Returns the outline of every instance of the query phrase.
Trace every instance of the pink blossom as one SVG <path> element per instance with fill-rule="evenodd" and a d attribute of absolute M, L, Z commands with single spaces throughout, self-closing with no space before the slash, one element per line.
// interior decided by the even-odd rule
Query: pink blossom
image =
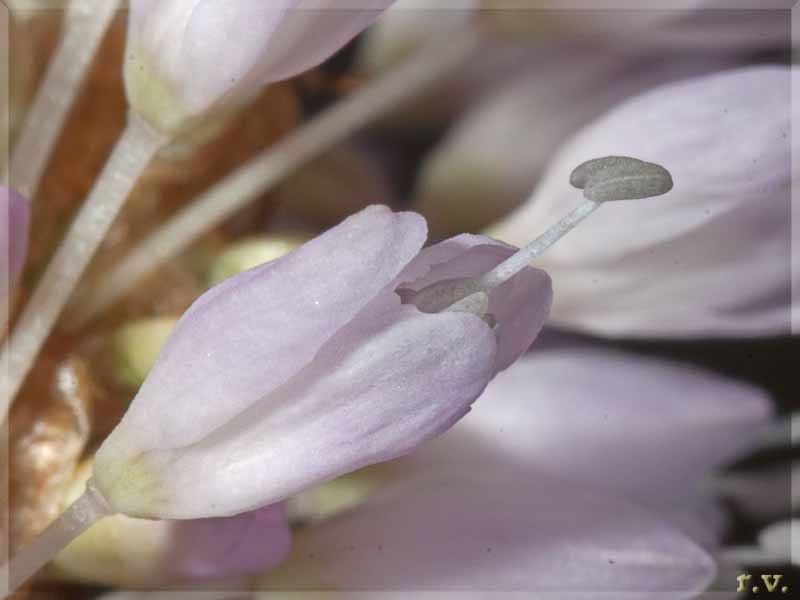
<path fill-rule="evenodd" d="M 660 592 L 671 598 L 690 598 L 707 588 L 717 569 L 708 551 L 717 547 L 725 524 L 724 513 L 700 494 L 700 482 L 713 470 L 752 448 L 771 413 L 769 400 L 760 389 L 691 366 L 561 342 L 555 345 L 544 342 L 491 383 L 470 414 L 448 432 L 410 456 L 390 465 L 394 481 L 354 509 L 298 532 L 289 561 L 263 578 L 263 589 L 385 590 L 386 595 L 410 589 L 458 594 L 458 598 L 478 599 L 492 597 L 529 598 L 532 593 L 550 593 L 563 598 L 596 598 L 626 591 L 626 597 L 649 598 Z"/>
<path fill-rule="evenodd" d="M 233 515 L 276 502 L 305 488 L 369 464 L 401 456 L 445 430 L 462 417 L 495 374 L 508 366 L 530 346 L 546 318 L 551 300 L 550 280 L 544 272 L 528 267 L 489 293 L 486 319 L 469 312 L 424 313 L 411 304 L 401 304 L 397 289 L 413 290 L 454 278 L 479 276 L 514 253 L 515 249 L 482 237 L 461 236 L 421 251 L 426 235 L 425 220 L 413 213 L 393 213 L 384 207 L 369 207 L 284 257 L 228 279 L 199 298 L 178 323 L 125 416 L 97 453 L 94 472 L 97 486 L 115 510 L 135 517 L 192 518 Z"/>
<path fill-rule="evenodd" d="M 790 183 L 798 167 L 792 156 L 790 90 L 798 71 L 777 65 L 733 70 L 656 88 L 624 103 L 584 129 L 557 154 L 530 201 L 492 228 L 492 234 L 513 244 L 529 237 L 531 228 L 561 213 L 578 199 L 564 182 L 574 165 L 592 157 L 624 153 L 664 165 L 673 174 L 676 189 L 655 201 L 608 205 L 577 234 L 566 239 L 537 263 L 552 274 L 558 286 L 552 316 L 554 324 L 607 336 L 650 337 L 754 336 L 788 334 L 790 327 Z"/>

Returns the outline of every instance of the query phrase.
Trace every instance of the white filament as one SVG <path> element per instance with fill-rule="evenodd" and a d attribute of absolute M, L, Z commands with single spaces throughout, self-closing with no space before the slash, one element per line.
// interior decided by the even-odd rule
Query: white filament
<path fill-rule="evenodd" d="M 74 539 L 103 517 L 111 515 L 112 511 L 102 496 L 90 481 L 87 485 L 85 492 L 71 505 L 41 534 L 12 557 L 9 563 L 2 566 L 2 570 L 7 571 L 9 585 L 8 594 L 12 594 Z"/>
<path fill-rule="evenodd" d="M 70 108 L 73 104 L 99 45 L 120 4 L 120 0 L 105 0 L 101 2 L 82 0 L 73 0 L 69 4 L 65 18 L 63 35 L 29 110 L 13 152 L 7 181 L 25 197 L 32 201 L 38 188 L 45 169 L 67 117 Z"/>
<path fill-rule="evenodd" d="M 483 317 L 488 309 L 488 292 L 507 281 L 529 265 L 532 260 L 543 253 L 599 207 L 599 203 L 587 201 L 559 221 L 540 236 L 490 271 L 477 279 L 465 278 L 439 281 L 417 292 L 405 289 L 400 291 L 404 303 L 413 303 L 421 312 L 432 313 L 450 311 L 470 312 Z"/>
<path fill-rule="evenodd" d="M 478 281 L 483 289 L 493 289 L 508 280 L 529 265 L 531 261 L 542 254 L 576 226 L 600 207 L 601 203 L 587 200 L 550 228 L 543 234 L 513 255 L 501 263 L 491 271 L 482 276 Z"/>
<path fill-rule="evenodd" d="M 80 278 L 143 170 L 166 140 L 151 130 L 136 116 L 131 114 L 128 124 L 95 184 L 38 284 L 0 355 L 0 365 L 7 366 L 0 374 L 0 423 L 4 420 L 10 405 Z"/>

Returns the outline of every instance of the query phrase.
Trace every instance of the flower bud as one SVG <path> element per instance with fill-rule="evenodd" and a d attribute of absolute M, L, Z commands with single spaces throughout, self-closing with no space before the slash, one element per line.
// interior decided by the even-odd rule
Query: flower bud
<path fill-rule="evenodd" d="M 211 285 L 215 285 L 232 276 L 262 264 L 279 258 L 302 244 L 306 240 L 298 235 L 285 235 L 273 235 L 244 239 L 233 243 L 223 250 L 214 260 L 210 268 L 209 281 Z"/>
<path fill-rule="evenodd" d="M 209 0 L 132 0 L 130 4 L 129 30 L 125 64 L 125 80 L 130 105 L 156 129 L 173 133 L 222 103 L 245 103 L 266 84 L 285 79 L 319 64 L 368 26 L 393 0 L 274 0 L 267 2 L 260 0 Z"/>
<path fill-rule="evenodd" d="M 117 380 L 124 385 L 136 389 L 142 384 L 155 361 L 164 342 L 174 327 L 177 319 L 170 317 L 144 319 L 125 325 L 112 336 L 111 344 L 115 362 L 115 375 Z"/>
<path fill-rule="evenodd" d="M 495 374 L 515 361 L 532 344 L 548 313 L 552 295 L 549 276 L 528 266 L 489 292 L 489 310 L 497 324 L 493 327 L 471 312 L 422 313 L 413 304 L 401 304 L 397 288 L 419 291 L 444 280 L 480 276 L 513 254 L 516 249 L 480 236 L 460 236 L 423 250 L 427 227 L 420 216 L 373 205 L 282 258 L 232 277 L 201 296 L 180 320 L 123 419 L 96 454 L 94 482 L 114 510 L 133 516 L 180 519 L 233 515 L 280 501 L 305 489 L 367 465 L 402 456 L 459 420 Z"/>

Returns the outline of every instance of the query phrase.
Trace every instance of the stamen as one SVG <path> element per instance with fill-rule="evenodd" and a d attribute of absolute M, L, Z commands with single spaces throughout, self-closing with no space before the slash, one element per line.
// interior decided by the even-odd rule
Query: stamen
<path fill-rule="evenodd" d="M 673 183 L 670 173 L 663 167 L 654 163 L 645 162 L 635 158 L 619 156 L 610 156 L 603 158 L 590 160 L 578 166 L 571 175 L 570 182 L 575 188 L 584 189 L 585 198 L 598 202 L 639 199 L 665 194 L 672 189 Z"/>
<path fill-rule="evenodd" d="M 486 296 L 485 291 L 480 286 L 477 280 L 470 278 L 459 278 L 439 281 L 417 292 L 405 288 L 398 290 L 403 304 L 414 304 L 421 312 L 430 313 L 442 312 L 446 310 L 458 312 L 475 312 L 469 308 L 480 308 L 482 300 L 479 296 Z M 488 309 L 488 295 L 485 304 Z M 475 314 L 483 315 L 485 310 Z M 479 297 L 471 300 L 473 296 Z"/>
<path fill-rule="evenodd" d="M 26 197 L 33 202 L 43 174 L 67 117 L 104 35 L 121 4 L 120 0 L 106 0 L 98 3 L 85 0 L 74 0 L 69 2 L 63 28 L 64 32 L 26 117 L 19 139 L 13 151 L 10 170 L 5 179 Z"/>
<path fill-rule="evenodd" d="M 539 237 L 500 264 L 491 271 L 482 276 L 479 281 L 484 289 L 493 289 L 508 280 L 529 265 L 532 260 L 542 254 L 588 216 L 600 207 L 601 203 L 589 199 L 563 218 Z"/>
<path fill-rule="evenodd" d="M 421 312 L 432 313 L 447 311 L 467 311 L 483 317 L 488 309 L 488 292 L 504 283 L 529 265 L 531 261 L 549 248 L 607 201 L 638 199 L 665 194 L 673 188 L 672 176 L 664 167 L 629 157 L 612 156 L 588 161 L 578 166 L 571 174 L 570 181 L 573 186 L 584 190 L 585 202 L 568 214 L 539 237 L 484 275 L 476 279 L 465 278 L 441 281 L 416 292 L 407 289 L 399 290 L 403 303 L 414 303 Z"/>
<path fill-rule="evenodd" d="M 648 163 L 631 157 L 611 156 L 585 162 L 574 169 L 570 177 L 570 182 L 573 186 L 583 190 L 587 201 L 567 215 L 542 235 L 488 273 L 479 280 L 485 289 L 490 289 L 502 284 L 524 268 L 536 257 L 540 255 L 596 210 L 603 202 L 621 200 L 640 199 L 664 194 L 671 190 L 673 186 L 671 175 L 665 168 L 653 163 Z"/>

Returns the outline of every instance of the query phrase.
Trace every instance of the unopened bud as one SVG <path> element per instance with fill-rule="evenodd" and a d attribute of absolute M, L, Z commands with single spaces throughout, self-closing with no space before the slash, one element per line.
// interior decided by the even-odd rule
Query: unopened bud
<path fill-rule="evenodd" d="M 290 235 L 284 234 L 250 238 L 235 242 L 228 246 L 212 263 L 209 274 L 209 285 L 215 285 L 232 276 L 284 256 L 307 241 L 306 237 L 294 234 Z"/>
<path fill-rule="evenodd" d="M 118 381 L 124 385 L 136 389 L 141 385 L 158 356 L 162 346 L 174 327 L 177 319 L 170 317 L 161 317 L 136 321 L 124 326 L 113 335 L 112 342 L 116 368 L 115 374 Z"/>

